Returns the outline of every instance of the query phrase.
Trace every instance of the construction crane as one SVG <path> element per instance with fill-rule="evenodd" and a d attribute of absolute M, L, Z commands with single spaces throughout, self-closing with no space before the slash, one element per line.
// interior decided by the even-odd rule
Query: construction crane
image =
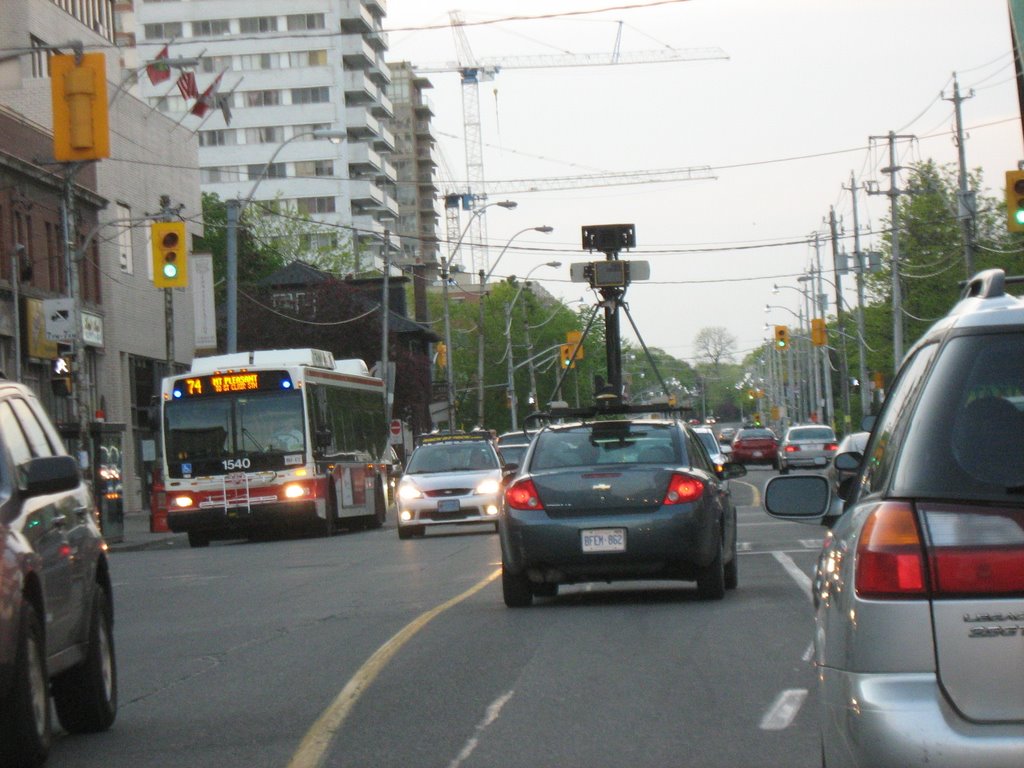
<path fill-rule="evenodd" d="M 609 53 L 563 54 L 477 58 L 473 53 L 464 29 L 465 25 L 460 11 L 449 11 L 449 19 L 455 41 L 458 61 L 438 64 L 414 65 L 414 69 L 421 74 L 459 73 L 461 77 L 466 167 L 467 192 L 447 194 L 445 207 L 448 243 L 460 241 L 458 208 L 468 210 L 478 201 L 487 199 L 483 160 L 483 145 L 479 101 L 479 83 L 492 80 L 502 69 L 534 69 L 556 67 L 583 67 L 728 59 L 728 55 L 719 48 L 681 49 L 662 49 L 625 53 L 620 51 L 621 22 L 613 50 Z M 475 216 L 469 224 L 470 229 L 462 240 L 469 243 L 473 272 L 488 271 L 485 216 Z M 709 178 L 695 168 L 693 178 Z"/>

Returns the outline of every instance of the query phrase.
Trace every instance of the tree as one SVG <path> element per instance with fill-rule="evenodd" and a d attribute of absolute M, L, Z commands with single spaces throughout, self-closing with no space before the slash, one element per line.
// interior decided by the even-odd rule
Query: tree
<path fill-rule="evenodd" d="M 736 337 L 724 327 L 705 327 L 700 330 L 694 340 L 694 347 L 697 352 L 697 358 L 710 364 L 716 372 L 720 365 L 723 361 L 731 361 L 735 353 L 737 342 Z"/>

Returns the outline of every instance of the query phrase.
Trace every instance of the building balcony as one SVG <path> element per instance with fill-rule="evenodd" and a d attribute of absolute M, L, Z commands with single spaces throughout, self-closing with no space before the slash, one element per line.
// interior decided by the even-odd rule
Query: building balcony
<path fill-rule="evenodd" d="M 392 81 L 390 67 L 386 64 L 381 56 L 378 56 L 375 66 L 371 67 L 369 71 L 370 76 L 379 86 L 383 87 L 389 85 Z"/>
<path fill-rule="evenodd" d="M 342 59 L 345 65 L 346 70 L 367 70 L 375 65 L 377 56 L 376 52 L 361 35 L 350 34 L 340 36 Z"/>
<path fill-rule="evenodd" d="M 348 185 L 350 197 L 353 208 L 364 212 L 384 210 L 385 206 L 386 195 L 375 181 L 359 180 L 350 180 Z"/>
<path fill-rule="evenodd" d="M 382 171 L 384 161 L 380 155 L 371 147 L 367 144 L 363 143 L 351 144 L 349 147 L 349 167 L 351 176 L 357 176 L 362 174 L 375 173 Z"/>
<path fill-rule="evenodd" d="M 380 122 L 371 114 L 369 109 L 363 106 L 350 106 L 345 109 L 346 128 L 349 136 L 358 139 L 373 139 L 380 135 L 381 127 Z"/>
<path fill-rule="evenodd" d="M 379 101 L 371 109 L 372 113 L 379 118 L 385 118 L 389 119 L 394 117 L 394 109 L 391 99 L 382 92 Z"/>
<path fill-rule="evenodd" d="M 394 134 L 388 129 L 380 126 L 380 135 L 374 139 L 373 144 L 375 148 L 381 151 L 393 152 L 395 148 Z"/>
<path fill-rule="evenodd" d="M 346 103 L 356 105 L 378 103 L 381 97 L 380 88 L 362 71 L 346 70 L 343 74 L 343 81 Z"/>
<path fill-rule="evenodd" d="M 346 34 L 366 34 L 372 32 L 375 28 L 374 16 L 361 0 L 340 0 L 339 6 L 340 26 L 342 32 Z"/>

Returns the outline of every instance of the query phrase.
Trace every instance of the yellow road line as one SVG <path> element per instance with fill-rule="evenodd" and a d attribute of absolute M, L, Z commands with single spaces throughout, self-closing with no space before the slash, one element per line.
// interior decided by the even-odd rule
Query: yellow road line
<path fill-rule="evenodd" d="M 734 479 L 729 482 L 740 484 L 744 486 L 750 488 L 753 497 L 750 506 L 755 507 L 760 507 L 761 503 L 760 494 L 756 486 L 748 482 Z"/>
<path fill-rule="evenodd" d="M 306 734 L 290 762 L 288 768 L 319 768 L 335 736 L 359 698 L 395 654 L 417 633 L 433 619 L 448 609 L 469 598 L 499 577 L 502 572 L 498 569 L 463 593 L 420 615 L 397 633 L 376 651 L 353 676 L 331 704 L 322 714 Z"/>

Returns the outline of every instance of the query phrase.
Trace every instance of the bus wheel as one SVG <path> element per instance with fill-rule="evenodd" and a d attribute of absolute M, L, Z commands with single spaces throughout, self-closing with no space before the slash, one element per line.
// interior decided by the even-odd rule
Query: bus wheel
<path fill-rule="evenodd" d="M 384 496 L 383 487 L 379 481 L 375 484 L 374 501 L 374 513 L 371 519 L 369 527 L 374 529 L 382 527 L 385 523 L 387 510 Z"/>

